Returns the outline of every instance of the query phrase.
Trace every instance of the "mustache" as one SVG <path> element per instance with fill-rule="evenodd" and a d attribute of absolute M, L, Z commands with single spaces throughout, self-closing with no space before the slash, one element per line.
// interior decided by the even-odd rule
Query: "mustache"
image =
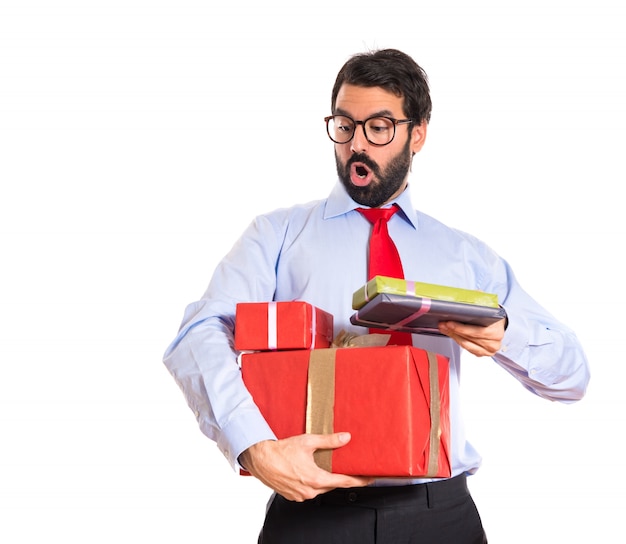
<path fill-rule="evenodd" d="M 366 165 L 374 174 L 378 175 L 380 170 L 378 164 L 370 158 L 364 153 L 356 153 L 350 157 L 346 163 L 346 170 L 348 170 L 353 163 L 358 162 Z"/>

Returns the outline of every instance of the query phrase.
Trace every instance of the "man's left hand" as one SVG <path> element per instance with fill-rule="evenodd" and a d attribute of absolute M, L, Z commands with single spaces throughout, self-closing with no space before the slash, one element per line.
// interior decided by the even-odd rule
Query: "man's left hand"
<path fill-rule="evenodd" d="M 452 321 L 441 322 L 439 325 L 439 331 L 453 339 L 464 349 L 476 356 L 492 356 L 500 349 L 505 330 L 505 319 L 502 319 L 486 327 L 473 325 L 464 324 Z"/>

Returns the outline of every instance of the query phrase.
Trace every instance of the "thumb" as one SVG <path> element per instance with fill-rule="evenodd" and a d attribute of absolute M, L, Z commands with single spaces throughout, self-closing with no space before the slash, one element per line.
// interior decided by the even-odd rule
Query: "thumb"
<path fill-rule="evenodd" d="M 326 436 L 326 443 L 325 448 L 338 448 L 347 444 L 351 439 L 351 434 L 348 432 L 339 432 L 327 435 Z"/>

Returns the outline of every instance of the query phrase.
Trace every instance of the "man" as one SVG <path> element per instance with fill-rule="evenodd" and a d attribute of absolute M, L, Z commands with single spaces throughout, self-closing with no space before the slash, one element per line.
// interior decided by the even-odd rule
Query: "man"
<path fill-rule="evenodd" d="M 339 180 L 328 198 L 258 216 L 217 268 L 203 298 L 188 306 L 178 335 L 168 349 L 163 360 L 182 389 L 204 433 L 215 442 L 236 470 L 243 467 L 274 491 L 258 541 L 264 544 L 283 543 L 474 543 L 487 542 L 481 520 L 466 485 L 466 476 L 477 471 L 482 460 L 465 436 L 458 402 L 461 347 L 477 356 L 489 356 L 533 393 L 550 400 L 573 402 L 583 397 L 589 378 L 587 360 L 574 333 L 549 314 L 520 287 L 507 263 L 482 242 L 467 234 L 448 227 L 412 207 L 408 180 L 413 156 L 423 148 L 432 106 L 425 72 L 408 56 L 398 50 L 380 50 L 351 57 L 339 72 L 332 93 L 332 115 L 326 119 L 328 135 L 333 140 Z M 371 225 L 357 209 L 386 207 L 395 203 L 401 210 L 390 218 L 388 228 L 400 254 L 406 279 L 495 293 L 508 316 L 486 328 L 450 322 L 440 324 L 441 336 L 412 335 L 412 345 L 445 355 L 450 361 L 451 479 L 377 479 L 329 473 L 318 467 L 313 460 L 314 450 L 340 448 L 350 440 L 349 431 L 325 435 L 301 435 L 277 441 L 242 382 L 233 343 L 235 307 L 238 302 L 304 300 L 334 315 L 335 329 L 361 334 L 365 332 L 349 323 L 352 293 L 367 281 L 367 251 Z"/>

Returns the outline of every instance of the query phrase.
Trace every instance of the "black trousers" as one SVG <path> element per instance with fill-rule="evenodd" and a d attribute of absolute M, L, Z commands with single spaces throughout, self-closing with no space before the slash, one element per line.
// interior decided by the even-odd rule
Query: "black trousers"
<path fill-rule="evenodd" d="M 468 489 L 465 474 L 454 478 L 431 483 L 396 487 L 375 487 L 338 489 L 304 502 L 292 502 L 276 494 L 269 505 L 264 524 L 258 539 L 259 544 L 484 544 L 487 542 L 478 511 Z"/>

